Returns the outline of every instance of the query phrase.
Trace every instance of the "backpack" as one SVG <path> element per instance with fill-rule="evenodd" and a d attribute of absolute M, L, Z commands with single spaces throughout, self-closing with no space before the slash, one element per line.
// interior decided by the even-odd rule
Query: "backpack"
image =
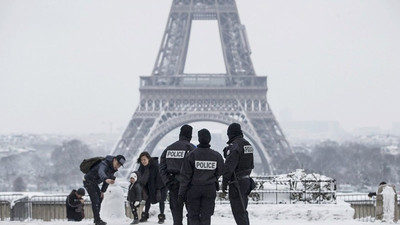
<path fill-rule="evenodd" d="M 103 157 L 92 157 L 94 158 L 85 159 L 81 162 L 80 166 L 80 170 L 85 174 L 89 172 L 91 168 L 98 164 L 104 159 L 106 159 Z"/>

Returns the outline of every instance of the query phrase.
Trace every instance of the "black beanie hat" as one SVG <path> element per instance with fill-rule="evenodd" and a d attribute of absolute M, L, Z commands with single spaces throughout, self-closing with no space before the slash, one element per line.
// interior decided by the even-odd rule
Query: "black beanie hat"
<path fill-rule="evenodd" d="M 199 147 L 210 147 L 209 142 L 210 144 L 211 139 L 211 135 L 209 131 L 206 129 L 202 129 L 198 131 L 198 140 L 200 144 L 199 143 Z"/>
<path fill-rule="evenodd" d="M 193 128 L 189 125 L 186 124 L 181 127 L 179 136 L 183 136 L 188 138 L 191 139 L 192 137 L 192 132 Z"/>
<path fill-rule="evenodd" d="M 236 123 L 231 123 L 233 124 L 230 124 L 227 130 L 227 134 L 229 138 L 230 139 L 231 139 L 237 136 L 242 135 L 243 135 L 240 124 Z"/>
<path fill-rule="evenodd" d="M 84 196 L 85 194 L 85 189 L 81 188 L 80 188 L 76 191 L 77 193 L 78 194 Z"/>

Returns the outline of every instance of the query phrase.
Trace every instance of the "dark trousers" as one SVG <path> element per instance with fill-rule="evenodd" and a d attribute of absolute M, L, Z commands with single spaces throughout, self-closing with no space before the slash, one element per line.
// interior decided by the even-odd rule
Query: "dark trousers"
<path fill-rule="evenodd" d="M 164 214 L 165 207 L 165 203 L 163 199 L 159 202 L 158 201 L 160 212 L 160 214 Z M 147 200 L 145 202 L 145 210 L 144 210 L 147 215 L 148 215 L 151 205 L 151 202 Z"/>
<path fill-rule="evenodd" d="M 248 201 L 248 196 L 250 193 L 251 185 L 249 177 L 238 181 L 240 188 L 240 192 L 242 196 L 243 202 L 243 206 L 240 199 L 238 190 L 235 186 L 234 184 L 230 184 L 229 187 L 229 198 L 232 212 L 237 225 L 250 225 L 249 221 L 247 209 Z"/>
<path fill-rule="evenodd" d="M 189 221 L 190 225 L 211 225 L 211 217 L 214 213 L 216 193 L 216 187 L 214 183 L 209 185 L 195 186 L 191 186 L 187 194 L 187 205 Z"/>
<path fill-rule="evenodd" d="M 100 210 L 102 201 L 100 187 L 99 189 L 98 184 L 90 182 L 84 181 L 83 183 L 85 188 L 86 188 L 88 194 L 89 194 L 92 206 L 93 215 L 94 217 L 94 221 L 97 222 L 101 220 L 100 215 Z"/>
<path fill-rule="evenodd" d="M 169 189 L 169 195 L 170 207 L 173 219 L 173 225 L 182 225 L 183 215 L 183 208 L 184 204 L 183 202 L 178 200 L 179 186 L 180 185 L 176 185 L 170 188 Z"/>
<path fill-rule="evenodd" d="M 137 207 L 134 206 L 134 203 L 136 202 L 129 202 L 132 214 L 133 214 L 134 220 L 138 220 Z"/>

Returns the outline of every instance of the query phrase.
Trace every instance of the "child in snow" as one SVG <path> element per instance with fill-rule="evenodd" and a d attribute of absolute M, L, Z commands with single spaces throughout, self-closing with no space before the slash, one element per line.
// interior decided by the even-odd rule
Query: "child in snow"
<path fill-rule="evenodd" d="M 128 190 L 128 194 L 127 199 L 130 205 L 132 213 L 134 217 L 134 221 L 130 224 L 138 224 L 139 222 L 137 210 L 142 200 L 142 188 L 138 181 L 139 179 L 140 173 L 139 173 L 135 171 L 131 173 L 130 178 L 130 184 Z"/>

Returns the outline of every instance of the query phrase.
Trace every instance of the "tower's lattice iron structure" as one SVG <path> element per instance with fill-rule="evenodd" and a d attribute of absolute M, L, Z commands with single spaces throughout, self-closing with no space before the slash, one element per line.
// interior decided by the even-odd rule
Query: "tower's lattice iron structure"
<path fill-rule="evenodd" d="M 240 123 L 246 138 L 252 142 L 260 158 L 262 166 L 257 166 L 256 171 L 271 174 L 283 172 L 298 167 L 298 163 L 288 143 L 267 102 L 267 76 L 256 76 L 250 56 L 251 52 L 247 38 L 245 26 L 241 24 L 235 0 L 173 0 L 168 20 L 154 68 L 151 76 L 140 76 L 140 102 L 127 127 L 115 147 L 113 154 L 123 154 L 128 159 L 125 167 L 121 168 L 122 176 L 128 176 L 129 172 L 135 167 L 135 160 L 142 151 L 152 152 L 161 138 L 174 129 L 184 124 L 199 121 L 210 121 L 228 124 L 235 122 Z M 225 74 L 185 74 L 184 70 L 190 36 L 192 20 L 217 20 L 219 29 L 222 49 L 226 70 Z"/>

